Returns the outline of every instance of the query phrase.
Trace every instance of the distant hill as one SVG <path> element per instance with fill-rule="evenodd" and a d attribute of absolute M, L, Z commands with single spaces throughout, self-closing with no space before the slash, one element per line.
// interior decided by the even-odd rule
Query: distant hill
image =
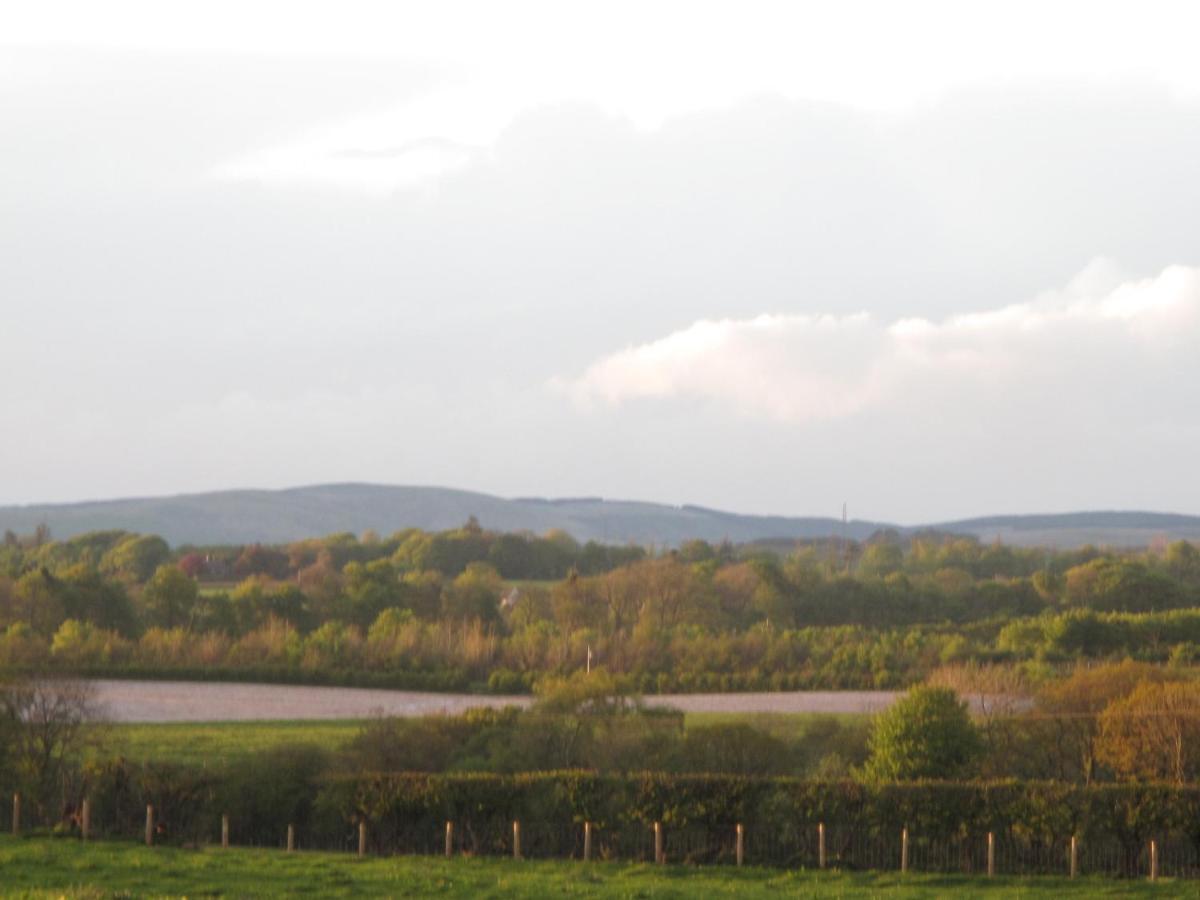
<path fill-rule="evenodd" d="M 90 531 L 114 528 L 163 535 L 171 544 L 278 543 L 344 531 L 359 533 L 370 528 L 384 535 L 410 526 L 434 531 L 457 527 L 474 515 L 484 527 L 502 531 L 563 529 L 582 541 L 674 545 L 690 538 L 736 542 L 811 539 L 842 535 L 843 523 L 833 517 L 792 517 L 743 515 L 700 507 L 602 499 L 593 497 L 558 499 L 523 498 L 507 499 L 485 494 L 444 488 L 349 484 L 331 484 L 279 490 L 243 490 L 62 504 L 0 507 L 0 528 L 28 534 L 44 521 L 56 537 L 64 538 Z M 1000 516 L 913 527 L 852 519 L 844 528 L 847 537 L 862 540 L 884 528 L 908 535 L 925 527 L 1018 545 L 1047 545 L 1065 548 L 1088 544 L 1141 547 L 1158 537 L 1200 540 L 1200 517 L 1138 512 L 1096 512 L 1056 515 Z"/>
<path fill-rule="evenodd" d="M 115 528 L 161 535 L 173 545 L 259 542 L 276 543 L 346 531 L 358 533 L 370 528 L 385 535 L 409 526 L 436 531 L 458 527 L 474 515 L 484 527 L 503 531 L 563 529 L 581 541 L 674 545 L 690 538 L 743 542 L 765 537 L 808 538 L 827 536 L 842 527 L 834 518 L 795 518 L 740 515 L 697 507 L 586 498 L 551 500 L 535 498 L 506 499 L 485 494 L 444 488 L 348 484 L 334 484 L 278 490 L 238 490 L 149 498 L 122 499 L 65 504 L 0 507 L 0 528 L 26 534 L 45 521 L 54 536 L 64 538 L 89 531 Z M 881 526 L 876 523 L 853 521 L 846 526 L 849 537 L 865 538 Z"/>
<path fill-rule="evenodd" d="M 1087 545 L 1122 547 L 1144 547 L 1158 539 L 1200 541 L 1200 516 L 1147 512 L 1097 511 L 1058 514 L 983 517 L 938 524 L 935 528 L 975 536 L 986 542 L 1000 541 L 1014 546 L 1047 546 L 1067 549 Z"/>

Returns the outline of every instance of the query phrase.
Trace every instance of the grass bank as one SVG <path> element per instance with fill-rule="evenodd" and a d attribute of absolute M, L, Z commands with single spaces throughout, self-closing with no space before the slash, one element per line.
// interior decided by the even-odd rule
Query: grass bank
<path fill-rule="evenodd" d="M 789 897 L 844 898 L 926 898 L 1195 897 L 1199 886 L 1193 882 L 1145 882 L 1052 878 L 975 878 L 913 874 L 788 872 L 754 868 L 657 867 L 641 864 L 553 862 L 473 858 L 404 857 L 360 860 L 347 855 L 240 849 L 183 850 L 118 843 L 81 844 L 77 839 L 17 838 L 0 837 L 0 897 L 147 897 L 151 896 L 382 897 L 496 898 L 562 896 L 577 898 L 654 898 L 733 897 L 749 899 Z"/>

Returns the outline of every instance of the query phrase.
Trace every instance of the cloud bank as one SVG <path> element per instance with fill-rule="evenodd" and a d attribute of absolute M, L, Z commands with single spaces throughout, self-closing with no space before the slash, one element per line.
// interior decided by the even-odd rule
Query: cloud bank
<path fill-rule="evenodd" d="M 630 347 L 597 360 L 575 379 L 556 379 L 554 385 L 584 407 L 617 406 L 639 400 L 691 399 L 716 403 L 744 415 L 797 424 L 843 418 L 904 401 L 930 411 L 953 401 L 977 402 L 985 398 L 1084 393 L 1123 385 L 1125 390 L 1152 392 L 1170 388 L 1172 381 L 1200 377 L 1200 268 L 1173 265 L 1151 278 L 1125 279 L 1111 262 L 1097 258 L 1064 287 L 1023 303 L 936 320 L 918 317 L 882 321 L 866 312 L 852 315 L 769 314 L 747 319 L 702 320 L 657 340 Z"/>

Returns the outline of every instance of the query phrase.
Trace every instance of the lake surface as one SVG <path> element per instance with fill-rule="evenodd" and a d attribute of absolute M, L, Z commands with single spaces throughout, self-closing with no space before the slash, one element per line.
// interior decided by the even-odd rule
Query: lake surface
<path fill-rule="evenodd" d="M 356 688 L 263 684 L 166 681 L 94 680 L 98 700 L 108 717 L 115 722 L 176 722 L 366 718 L 374 715 L 415 716 L 434 714 L 457 714 L 474 707 L 526 706 L 531 702 L 528 696 L 473 695 Z M 873 713 L 885 708 L 900 695 L 894 691 L 816 691 L 811 692 L 657 695 L 644 698 L 648 705 L 673 707 L 688 712 L 801 713 Z"/>

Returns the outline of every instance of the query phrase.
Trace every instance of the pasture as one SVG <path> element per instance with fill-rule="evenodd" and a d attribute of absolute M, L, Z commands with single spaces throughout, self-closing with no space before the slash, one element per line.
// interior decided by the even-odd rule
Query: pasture
<path fill-rule="evenodd" d="M 91 751 L 95 757 L 122 757 L 137 762 L 162 762 L 215 765 L 234 761 L 262 752 L 302 744 L 314 745 L 326 751 L 338 751 L 357 734 L 366 720 L 362 719 L 304 720 L 137 723 L 115 723 L 103 726 Z M 765 713 L 685 713 L 684 729 L 716 725 L 743 723 L 785 739 L 798 740 L 811 729 L 834 719 L 847 723 L 864 719 L 856 714 Z"/>

